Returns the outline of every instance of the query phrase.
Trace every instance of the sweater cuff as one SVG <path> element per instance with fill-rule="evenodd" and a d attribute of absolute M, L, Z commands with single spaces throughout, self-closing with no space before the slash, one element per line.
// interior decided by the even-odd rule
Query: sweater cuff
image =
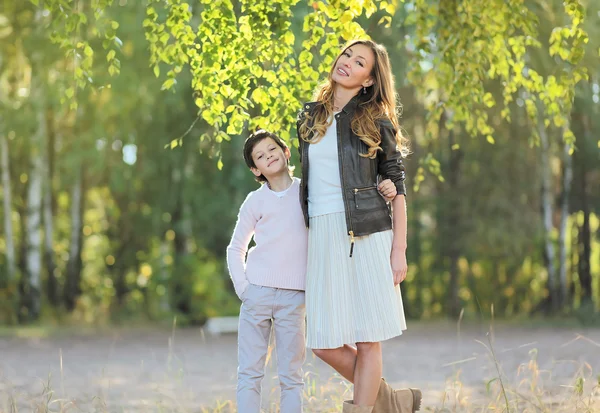
<path fill-rule="evenodd" d="M 244 281 L 235 286 L 235 290 L 236 294 L 241 301 L 243 295 L 250 283 L 245 279 Z"/>

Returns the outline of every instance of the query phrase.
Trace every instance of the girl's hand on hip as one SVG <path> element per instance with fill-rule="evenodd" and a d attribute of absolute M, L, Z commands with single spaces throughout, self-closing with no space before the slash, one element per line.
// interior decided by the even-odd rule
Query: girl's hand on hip
<path fill-rule="evenodd" d="M 397 190 L 395 185 L 390 179 L 386 179 L 381 182 L 380 182 L 378 186 L 378 190 L 383 197 L 385 198 L 386 202 L 390 202 L 395 198 L 397 194 Z"/>
<path fill-rule="evenodd" d="M 406 254 L 404 250 L 392 249 L 391 256 L 391 266 L 393 274 L 394 280 L 394 285 L 398 285 L 405 280 L 407 273 L 407 265 Z"/>

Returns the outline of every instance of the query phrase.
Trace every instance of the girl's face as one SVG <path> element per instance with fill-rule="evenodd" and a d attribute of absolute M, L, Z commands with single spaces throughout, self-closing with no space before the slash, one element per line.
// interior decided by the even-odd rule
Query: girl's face
<path fill-rule="evenodd" d="M 345 49 L 336 62 L 333 70 L 332 77 L 333 81 L 348 89 L 359 89 L 362 87 L 368 87 L 373 84 L 373 80 L 371 74 L 373 68 L 375 56 L 370 47 L 362 44 L 356 44 Z"/>

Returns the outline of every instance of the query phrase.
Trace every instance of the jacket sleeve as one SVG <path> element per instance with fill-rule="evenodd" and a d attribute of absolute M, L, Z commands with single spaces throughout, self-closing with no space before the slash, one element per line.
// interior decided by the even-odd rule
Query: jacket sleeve
<path fill-rule="evenodd" d="M 301 164 L 303 160 L 302 157 L 302 151 L 303 141 L 300 136 L 300 126 L 304 120 L 306 113 L 304 109 L 300 109 L 297 116 L 296 123 L 296 129 L 298 144 L 298 146 L 299 158 Z"/>
<path fill-rule="evenodd" d="M 381 142 L 380 146 L 382 150 L 378 152 L 377 160 L 378 162 L 378 173 L 385 179 L 389 179 L 395 184 L 397 191 L 397 195 L 406 195 L 406 190 L 404 182 L 405 178 L 405 167 L 402 159 L 402 155 L 397 145 L 395 137 L 395 130 L 393 124 L 387 119 L 380 122 L 380 126 Z"/>

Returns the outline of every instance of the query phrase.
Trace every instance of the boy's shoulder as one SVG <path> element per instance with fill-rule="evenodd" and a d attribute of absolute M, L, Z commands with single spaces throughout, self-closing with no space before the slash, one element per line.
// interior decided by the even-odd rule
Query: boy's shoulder
<path fill-rule="evenodd" d="M 245 200 L 244 203 L 254 202 L 263 196 L 265 189 L 266 185 L 261 183 L 260 187 L 254 190 L 250 191 L 247 195 Z"/>
<path fill-rule="evenodd" d="M 267 184 L 261 184 L 261 186 L 253 191 L 249 192 L 244 203 L 249 202 L 254 202 L 258 201 L 262 199 L 267 195 L 269 190 Z M 295 188 L 297 190 L 301 183 L 301 179 L 297 177 L 292 177 L 293 183 L 290 189 L 291 190 Z"/>

